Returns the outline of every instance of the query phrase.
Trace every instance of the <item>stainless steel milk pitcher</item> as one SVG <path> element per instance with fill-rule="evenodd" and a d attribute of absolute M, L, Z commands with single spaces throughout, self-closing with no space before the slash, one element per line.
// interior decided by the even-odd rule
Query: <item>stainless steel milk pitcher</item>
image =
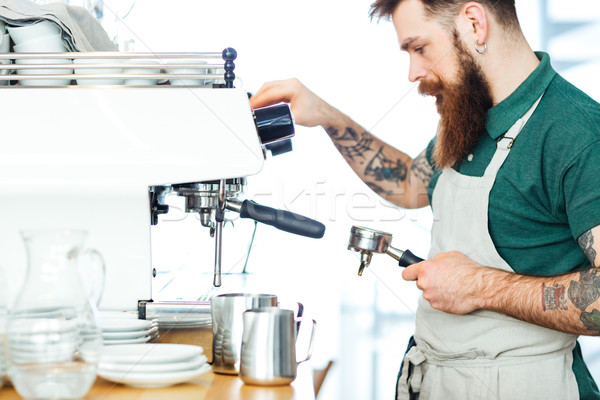
<path fill-rule="evenodd" d="M 296 358 L 296 341 L 297 335 L 295 318 L 292 310 L 273 308 L 262 308 L 245 311 L 243 315 L 243 331 L 241 352 L 240 377 L 246 384 L 263 385 L 273 386 L 290 384 L 297 376 L 297 367 L 299 363 L 309 360 L 311 356 L 316 323 L 313 319 L 311 335 L 306 357 L 298 362 Z"/>

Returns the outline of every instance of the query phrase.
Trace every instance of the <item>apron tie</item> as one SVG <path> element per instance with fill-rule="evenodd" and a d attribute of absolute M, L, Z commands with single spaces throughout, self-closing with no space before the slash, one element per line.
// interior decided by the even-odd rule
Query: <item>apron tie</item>
<path fill-rule="evenodd" d="M 401 372 L 397 386 L 397 399 L 406 399 L 410 398 L 411 393 L 419 393 L 421 389 L 421 385 L 423 377 L 422 365 L 426 359 L 424 354 L 417 346 L 413 346 L 405 354 Z"/>

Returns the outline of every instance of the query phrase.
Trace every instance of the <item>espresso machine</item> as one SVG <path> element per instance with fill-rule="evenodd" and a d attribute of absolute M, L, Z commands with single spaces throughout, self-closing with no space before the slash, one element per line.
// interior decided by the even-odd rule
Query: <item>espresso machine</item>
<path fill-rule="evenodd" d="M 292 116 L 286 104 L 252 111 L 245 90 L 234 87 L 236 50 L 229 48 L 222 52 L 192 53 L 1 53 L 0 68 L 11 72 L 0 76 L 8 84 L 0 85 L 3 100 L 0 115 L 2 121 L 0 155 L 0 266 L 10 273 L 10 298 L 14 300 L 25 275 L 25 249 L 19 234 L 21 230 L 60 228 L 88 230 L 86 245 L 99 251 L 104 257 L 106 269 L 104 294 L 98 308 L 104 310 L 138 310 L 139 304 L 152 302 L 151 227 L 169 210 L 164 200 L 168 194 L 185 197 L 187 212 L 198 213 L 201 222 L 215 239 L 214 286 L 221 285 L 221 254 L 224 213 L 235 213 L 289 232 L 315 238 L 323 237 L 325 227 L 321 223 L 287 211 L 277 210 L 239 198 L 249 176 L 259 173 L 268 154 L 276 155 L 290 150 L 294 128 Z M 86 79 L 156 80 L 154 85 L 101 84 L 79 85 L 80 73 L 49 75 L 51 69 L 68 68 L 73 57 L 90 59 L 82 68 L 115 69 L 95 75 L 85 74 Z M 68 85 L 36 85 L 34 81 L 57 77 L 70 80 Z M 174 78 L 194 79 L 200 83 L 178 86 L 168 84 Z M 196 74 L 178 73 L 177 68 L 197 67 L 200 61 L 204 69 Z M 148 59 L 148 68 L 155 68 L 157 60 L 162 66 L 159 72 L 139 73 Z M 19 63 L 18 59 L 37 58 L 38 63 Z M 51 60 L 46 65 L 38 60 Z M 28 74 L 19 74 L 26 67 Z"/>

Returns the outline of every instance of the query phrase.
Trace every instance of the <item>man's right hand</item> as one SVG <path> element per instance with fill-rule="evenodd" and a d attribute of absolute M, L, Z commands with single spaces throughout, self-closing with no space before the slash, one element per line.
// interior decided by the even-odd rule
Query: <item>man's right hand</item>
<path fill-rule="evenodd" d="M 327 103 L 311 91 L 297 79 L 293 78 L 291 79 L 268 82 L 264 84 L 255 95 L 250 98 L 250 103 L 253 108 L 259 108 L 283 102 L 289 103 L 296 124 L 311 127 L 328 124 L 331 113 L 334 109 Z"/>

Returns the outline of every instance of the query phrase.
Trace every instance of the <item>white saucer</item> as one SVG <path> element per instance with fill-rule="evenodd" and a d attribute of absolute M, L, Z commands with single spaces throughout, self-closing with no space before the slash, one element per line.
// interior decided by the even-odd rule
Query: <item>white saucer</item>
<path fill-rule="evenodd" d="M 152 339 L 152 336 L 145 336 L 140 338 L 126 339 L 104 339 L 103 342 L 106 345 L 116 345 L 137 344 L 141 344 L 146 343 Z"/>
<path fill-rule="evenodd" d="M 110 381 L 123 384 L 134 387 L 145 388 L 154 388 L 165 387 L 188 381 L 210 371 L 212 367 L 206 363 L 198 368 L 191 370 L 167 372 L 151 373 L 145 372 L 141 373 L 119 372 L 108 371 L 99 369 L 97 373 L 100 377 Z"/>
<path fill-rule="evenodd" d="M 99 362 L 130 363 L 128 364 L 143 363 L 168 363 L 179 362 L 189 360 L 202 354 L 204 349 L 200 346 L 179 344 L 153 343 L 147 343 L 143 344 L 127 344 L 105 347 L 102 351 Z"/>
<path fill-rule="evenodd" d="M 205 355 L 201 355 L 190 360 L 172 363 L 165 363 L 147 364 L 141 363 L 135 364 L 100 362 L 98 369 L 109 372 L 151 373 L 158 373 L 180 371 L 197 369 L 207 362 L 207 358 Z"/>
<path fill-rule="evenodd" d="M 100 325 L 102 332 L 117 332 L 142 330 L 146 330 L 150 329 L 152 325 L 152 321 L 136 319 L 124 318 L 100 318 Z"/>
<path fill-rule="evenodd" d="M 111 331 L 103 332 L 102 335 L 105 340 L 117 340 L 132 339 L 139 338 L 145 336 L 152 336 L 158 329 L 154 327 L 147 330 L 125 331 L 117 331 L 113 332 Z"/>

